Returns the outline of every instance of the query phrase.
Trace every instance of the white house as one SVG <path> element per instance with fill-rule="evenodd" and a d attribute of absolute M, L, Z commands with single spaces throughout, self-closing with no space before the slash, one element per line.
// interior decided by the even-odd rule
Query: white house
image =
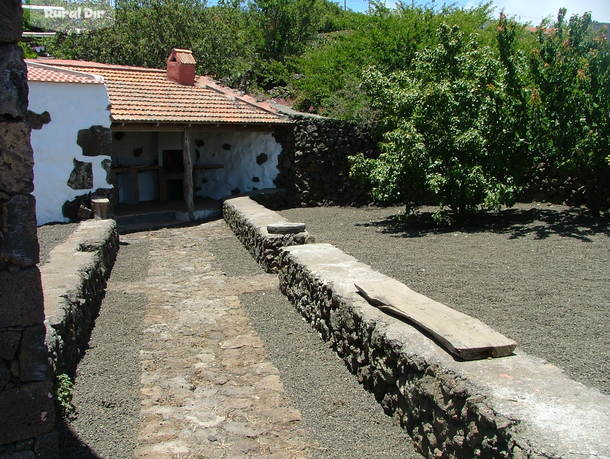
<path fill-rule="evenodd" d="M 116 189 L 114 198 L 120 208 L 136 208 L 144 203 L 163 203 L 188 212 L 192 218 L 197 210 L 197 203 L 206 199 L 219 199 L 234 194 L 273 187 L 278 171 L 277 166 L 282 147 L 276 138 L 277 133 L 291 126 L 292 121 L 273 107 L 218 84 L 209 77 L 195 75 L 195 58 L 189 50 L 174 49 L 168 58 L 166 70 L 88 62 L 42 58 L 28 61 L 28 66 L 44 66 L 103 79 L 110 104 L 110 119 L 103 123 L 98 103 L 87 99 L 87 109 L 83 99 L 76 95 L 77 87 L 93 87 L 84 83 L 65 85 L 72 94 L 51 100 L 36 90 L 31 95 L 32 111 L 52 110 L 44 107 L 61 106 L 60 111 L 73 113 L 80 121 L 71 128 L 65 128 L 61 143 L 58 139 L 47 149 L 54 149 L 53 161 L 72 164 L 71 154 L 58 145 L 74 141 L 74 130 L 91 141 L 83 147 L 82 155 L 108 154 L 104 149 L 95 146 L 107 144 L 101 130 L 104 125 L 111 127 L 111 178 Z M 40 142 L 33 144 L 38 174 L 36 185 L 46 171 L 66 182 L 66 169 L 58 170 L 58 166 L 38 161 L 45 151 Z M 105 172 L 101 168 L 104 156 L 86 156 L 95 159 L 92 191 L 110 186 L 103 182 Z M 40 209 L 58 208 L 59 200 L 68 198 L 65 192 L 51 202 L 47 193 L 58 192 L 51 184 L 39 198 L 46 201 Z M 80 132 L 85 124 L 99 126 L 97 132 Z M 89 110 L 97 112 L 99 118 L 84 116 Z M 77 110 L 70 101 L 81 99 Z M 41 222 L 50 221 L 46 215 L 40 214 Z M 44 137 L 46 126 L 37 133 Z"/>
<path fill-rule="evenodd" d="M 66 202 L 71 202 L 78 196 L 99 189 L 106 189 L 111 186 L 107 181 L 107 174 L 103 166 L 103 160 L 109 161 L 111 151 L 101 152 L 107 155 L 86 156 L 78 143 L 80 134 L 82 143 L 83 133 L 95 126 L 99 126 L 98 130 L 110 129 L 110 118 L 108 94 L 102 77 L 85 73 L 53 67 L 35 62 L 28 62 L 29 108 L 32 128 L 31 141 L 35 157 L 34 175 L 37 220 L 39 225 L 51 222 L 60 222 L 69 221 L 62 210 Z"/>

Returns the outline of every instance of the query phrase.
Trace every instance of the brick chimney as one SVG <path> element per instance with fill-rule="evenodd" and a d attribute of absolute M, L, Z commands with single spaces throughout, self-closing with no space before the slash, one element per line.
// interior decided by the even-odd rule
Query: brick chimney
<path fill-rule="evenodd" d="M 196 62 L 190 50 L 174 48 L 171 52 L 167 60 L 167 78 L 182 85 L 193 86 L 195 81 L 195 66 Z"/>

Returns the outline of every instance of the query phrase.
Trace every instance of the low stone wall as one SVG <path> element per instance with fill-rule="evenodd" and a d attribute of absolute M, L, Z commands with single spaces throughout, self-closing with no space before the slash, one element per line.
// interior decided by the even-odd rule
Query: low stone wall
<path fill-rule="evenodd" d="M 271 224 L 288 222 L 287 219 L 257 203 L 248 197 L 238 197 L 225 200 L 223 204 L 223 217 L 228 225 L 249 251 L 258 264 L 268 272 L 277 272 L 279 253 L 282 247 L 311 243 L 314 241 L 307 231 L 294 234 L 268 234 L 267 225 Z"/>
<path fill-rule="evenodd" d="M 89 220 L 81 223 L 65 242 L 51 250 L 49 261 L 41 269 L 46 319 L 45 324 L 47 329 L 46 338 L 52 368 L 56 374 L 65 373 L 72 374 L 85 350 L 105 292 L 107 282 L 119 249 L 119 237 L 114 220 Z"/>
<path fill-rule="evenodd" d="M 275 136 L 282 145 L 283 152 L 278 161 L 279 174 L 276 180 L 276 185 L 287 190 L 297 206 L 341 205 L 360 205 L 369 203 L 371 199 L 367 188 L 359 184 L 349 177 L 349 156 L 361 153 L 368 157 L 377 157 L 377 140 L 369 130 L 351 122 L 333 119 L 304 117 L 306 118 L 296 118 L 291 130 L 278 132 Z"/>
<path fill-rule="evenodd" d="M 525 457 L 534 456 L 555 457 L 610 456 L 610 397 L 570 379 L 558 368 L 541 359 L 519 352 L 509 357 L 463 362 L 457 361 L 430 339 L 411 326 L 382 312 L 365 301 L 356 291 L 353 282 L 388 278 L 329 244 L 311 244 L 283 249 L 279 261 L 280 288 L 300 312 L 332 346 L 366 389 L 372 392 L 388 414 L 396 417 L 423 454 L 430 457 Z"/>

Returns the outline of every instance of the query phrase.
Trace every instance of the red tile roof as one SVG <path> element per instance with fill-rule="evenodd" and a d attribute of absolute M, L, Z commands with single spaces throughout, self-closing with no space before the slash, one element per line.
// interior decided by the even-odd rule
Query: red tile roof
<path fill-rule="evenodd" d="M 291 122 L 289 118 L 281 114 L 268 104 L 256 102 L 253 98 L 218 84 L 208 77 L 198 76 L 194 86 L 184 86 L 167 79 L 165 70 L 81 61 L 40 58 L 34 61 L 28 60 L 28 64 L 43 63 L 50 66 L 102 76 L 107 89 L 111 105 L 111 117 L 114 122 L 160 123 L 241 124 L 283 124 Z"/>
<path fill-rule="evenodd" d="M 97 84 L 103 84 L 103 78 L 98 76 L 66 69 L 59 68 L 32 62 L 27 62 L 28 78 L 29 81 L 62 83 Z"/>

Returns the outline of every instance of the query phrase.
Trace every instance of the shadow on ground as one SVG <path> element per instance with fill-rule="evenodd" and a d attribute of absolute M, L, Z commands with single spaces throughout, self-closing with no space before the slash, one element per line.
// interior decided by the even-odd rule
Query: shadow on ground
<path fill-rule="evenodd" d="M 432 233 L 436 234 L 460 231 L 469 233 L 492 232 L 509 235 L 510 240 L 532 235 L 537 239 L 544 239 L 550 236 L 555 235 L 576 239 L 586 242 L 591 242 L 590 236 L 597 234 L 603 234 L 610 236 L 609 226 L 610 218 L 594 216 L 586 210 L 581 208 L 555 209 L 539 208 L 527 209 L 513 208 L 496 213 L 481 215 L 472 218 L 462 224 L 453 226 L 437 226 L 432 219 L 432 212 L 426 211 L 407 217 L 401 214 L 394 215 L 375 221 L 364 223 L 357 223 L 356 226 L 373 227 L 379 227 L 382 233 L 408 238 L 422 236 Z"/>
<path fill-rule="evenodd" d="M 56 428 L 59 438 L 60 457 L 63 459 L 100 459 L 101 457 L 84 442 L 79 437 L 70 427 L 69 423 L 66 423 L 62 417 L 58 417 Z"/>

